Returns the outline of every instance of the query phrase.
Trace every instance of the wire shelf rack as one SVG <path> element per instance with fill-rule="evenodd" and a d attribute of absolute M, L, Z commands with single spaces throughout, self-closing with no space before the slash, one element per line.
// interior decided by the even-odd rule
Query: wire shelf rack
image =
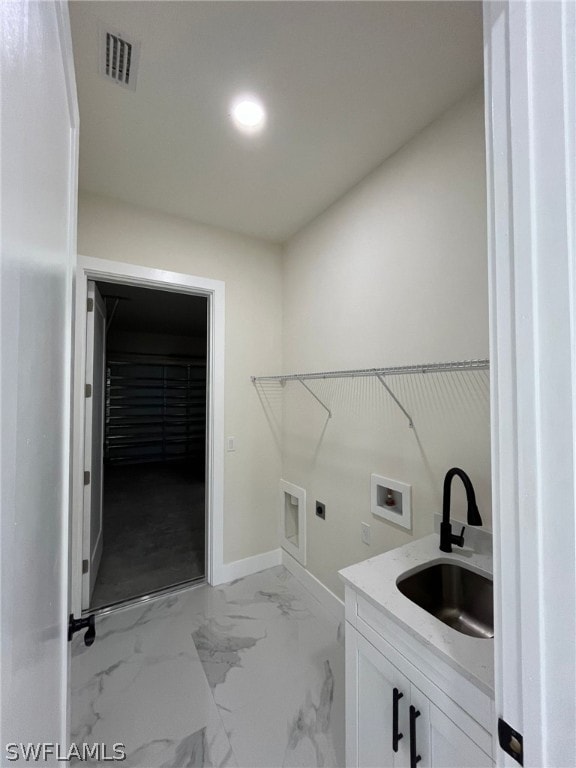
<path fill-rule="evenodd" d="M 252 384 L 277 382 L 283 385 L 288 382 L 295 381 L 300 383 L 328 413 L 328 418 L 333 417 L 330 409 L 314 391 L 304 382 L 314 380 L 374 377 L 379 380 L 390 396 L 406 417 L 410 428 L 414 427 L 413 419 L 394 393 L 385 379 L 389 377 L 419 374 L 430 374 L 480 371 L 489 369 L 489 359 L 472 359 L 472 360 L 430 363 L 400 366 L 316 372 L 283 374 L 270 376 L 251 376 Z"/>

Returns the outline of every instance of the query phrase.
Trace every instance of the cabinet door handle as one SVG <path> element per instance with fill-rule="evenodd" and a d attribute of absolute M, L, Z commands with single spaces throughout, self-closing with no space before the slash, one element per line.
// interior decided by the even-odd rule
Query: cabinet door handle
<path fill-rule="evenodd" d="M 398 702 L 404 696 L 395 686 L 393 689 L 393 715 L 392 738 L 392 746 L 394 753 L 398 752 L 398 741 L 403 738 L 403 734 L 398 732 L 398 721 L 399 717 L 398 712 Z"/>
<path fill-rule="evenodd" d="M 416 768 L 417 764 L 421 759 L 421 756 L 417 754 L 416 737 L 416 719 L 422 714 L 411 704 L 409 709 L 410 721 L 410 768 Z"/>

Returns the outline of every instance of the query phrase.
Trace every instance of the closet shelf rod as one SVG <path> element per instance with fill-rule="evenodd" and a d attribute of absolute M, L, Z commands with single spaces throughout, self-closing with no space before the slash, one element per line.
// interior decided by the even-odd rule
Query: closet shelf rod
<path fill-rule="evenodd" d="M 263 382 L 283 382 L 295 380 L 300 381 L 318 379 L 331 379 L 379 376 L 392 376 L 414 374 L 459 372 L 489 370 L 489 359 L 476 359 L 473 360 L 401 366 L 381 368 L 357 369 L 295 374 L 289 374 L 270 376 L 251 376 L 252 383 Z"/>

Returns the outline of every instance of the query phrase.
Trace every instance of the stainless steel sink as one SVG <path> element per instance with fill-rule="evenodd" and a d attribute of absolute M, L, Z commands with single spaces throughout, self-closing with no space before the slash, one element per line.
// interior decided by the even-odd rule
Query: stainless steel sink
<path fill-rule="evenodd" d="M 493 584 L 491 580 L 457 564 L 437 563 L 398 580 L 397 587 L 406 597 L 443 622 L 464 634 L 480 638 L 490 638 L 494 637 L 493 620 Z"/>

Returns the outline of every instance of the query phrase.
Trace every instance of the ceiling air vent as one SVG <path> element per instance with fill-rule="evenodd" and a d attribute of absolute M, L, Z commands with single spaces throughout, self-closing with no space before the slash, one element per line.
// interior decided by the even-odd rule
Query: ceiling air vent
<path fill-rule="evenodd" d="M 101 29 L 101 49 L 100 64 L 101 74 L 107 79 L 121 86 L 135 91 L 140 43 L 128 39 L 125 35 L 114 32 L 108 29 Z"/>

